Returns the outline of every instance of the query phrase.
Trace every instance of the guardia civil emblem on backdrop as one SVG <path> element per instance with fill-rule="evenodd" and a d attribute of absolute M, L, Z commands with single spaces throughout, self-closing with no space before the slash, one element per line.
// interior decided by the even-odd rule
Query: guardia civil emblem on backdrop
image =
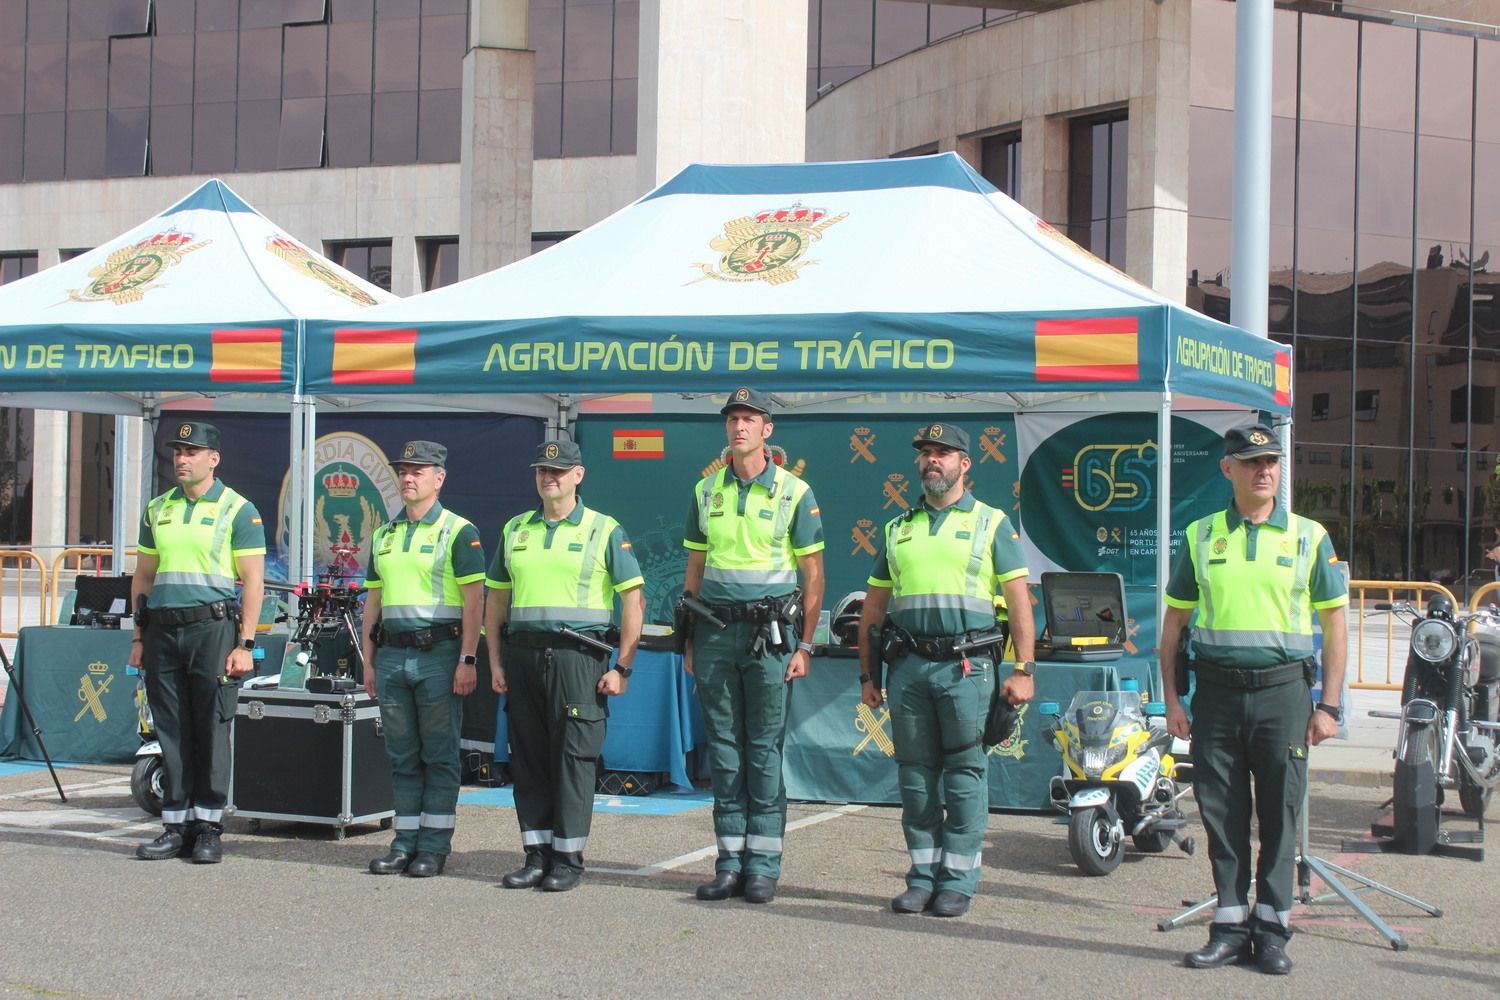
<path fill-rule="evenodd" d="M 314 446 L 313 564 L 316 572 L 328 572 L 347 579 L 362 579 L 366 570 L 373 534 L 400 502 L 399 486 L 384 451 L 371 440 L 357 433 L 338 432 L 319 437 Z M 289 555 L 291 534 L 290 469 L 283 482 L 278 503 L 277 549 L 283 560 Z"/>

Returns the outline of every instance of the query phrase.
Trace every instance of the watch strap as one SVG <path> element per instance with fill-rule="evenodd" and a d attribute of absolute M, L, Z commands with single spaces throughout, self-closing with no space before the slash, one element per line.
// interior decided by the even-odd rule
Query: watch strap
<path fill-rule="evenodd" d="M 477 656 L 474 654 L 465 654 L 460 656 L 459 660 L 462 664 L 472 666 L 477 664 Z"/>
<path fill-rule="evenodd" d="M 613 668 L 624 679 L 629 679 L 633 673 L 633 668 L 628 666 L 617 663 Z"/>
<path fill-rule="evenodd" d="M 1322 711 L 1329 715 L 1337 722 L 1343 722 L 1343 714 L 1341 706 L 1332 705 L 1322 702 L 1318 702 L 1315 706 L 1316 710 Z"/>

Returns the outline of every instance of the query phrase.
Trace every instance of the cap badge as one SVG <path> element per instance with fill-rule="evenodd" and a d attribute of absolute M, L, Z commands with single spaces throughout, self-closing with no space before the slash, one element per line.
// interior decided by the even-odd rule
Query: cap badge
<path fill-rule="evenodd" d="M 558 446 L 554 443 L 550 443 L 546 445 L 544 452 L 545 458 L 550 459 L 554 459 L 558 457 L 559 451 Z"/>
<path fill-rule="evenodd" d="M 942 438 L 944 429 L 942 424 L 935 424 L 930 427 L 928 435 L 932 439 L 937 440 Z"/>
<path fill-rule="evenodd" d="M 1248 440 L 1252 445 L 1259 446 L 1267 444 L 1270 440 L 1267 435 L 1259 431 L 1254 431 L 1248 435 Z"/>
<path fill-rule="evenodd" d="M 402 458 L 408 458 L 414 456 L 416 449 L 414 443 L 407 443 L 403 451 Z"/>
<path fill-rule="evenodd" d="M 178 434 L 180 439 L 186 439 L 190 437 L 192 433 L 192 425 L 185 423 L 180 426 Z"/>
<path fill-rule="evenodd" d="M 749 396 L 749 390 L 742 387 L 736 391 L 734 397 L 735 401 L 740 402 L 748 400 Z"/>

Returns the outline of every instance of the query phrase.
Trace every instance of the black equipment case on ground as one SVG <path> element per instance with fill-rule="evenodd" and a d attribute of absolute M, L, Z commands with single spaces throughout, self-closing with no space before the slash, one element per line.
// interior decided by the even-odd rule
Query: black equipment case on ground
<path fill-rule="evenodd" d="M 334 826 L 342 840 L 347 826 L 374 821 L 387 828 L 394 814 L 390 764 L 384 744 L 378 704 L 363 691 L 316 693 L 270 689 L 241 689 L 232 733 L 233 765 L 227 812 L 254 821 L 266 819 Z"/>

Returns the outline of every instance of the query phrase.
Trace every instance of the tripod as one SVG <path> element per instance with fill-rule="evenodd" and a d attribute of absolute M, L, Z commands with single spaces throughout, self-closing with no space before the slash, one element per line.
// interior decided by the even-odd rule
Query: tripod
<path fill-rule="evenodd" d="M 8 677 L 10 688 L 16 698 L 26 725 L 29 727 L 46 764 L 61 802 L 66 803 L 67 799 L 50 756 L 42 739 L 42 733 L 26 703 L 20 680 L 2 646 L 0 646 L 0 663 Z"/>
<path fill-rule="evenodd" d="M 1386 938 L 1394 951 L 1406 951 L 1409 943 L 1373 912 L 1356 893 L 1372 889 L 1422 910 L 1435 917 L 1442 917 L 1442 911 L 1434 906 L 1311 853 L 1308 829 L 1309 798 L 1307 785 L 1305 781 L 1301 809 L 1297 861 L 1297 891 L 1294 895 L 1295 901 L 1311 906 L 1338 898 L 1348 904 L 1372 927 Z M 1171 917 L 1158 921 L 1158 929 L 1163 932 L 1175 929 L 1199 914 L 1217 906 L 1219 897 L 1215 894 Z M 1311 892 L 1311 876 L 1317 874 L 1331 891 L 1315 896 Z M 1334 876 L 1341 875 L 1360 884 L 1352 890 Z"/>

